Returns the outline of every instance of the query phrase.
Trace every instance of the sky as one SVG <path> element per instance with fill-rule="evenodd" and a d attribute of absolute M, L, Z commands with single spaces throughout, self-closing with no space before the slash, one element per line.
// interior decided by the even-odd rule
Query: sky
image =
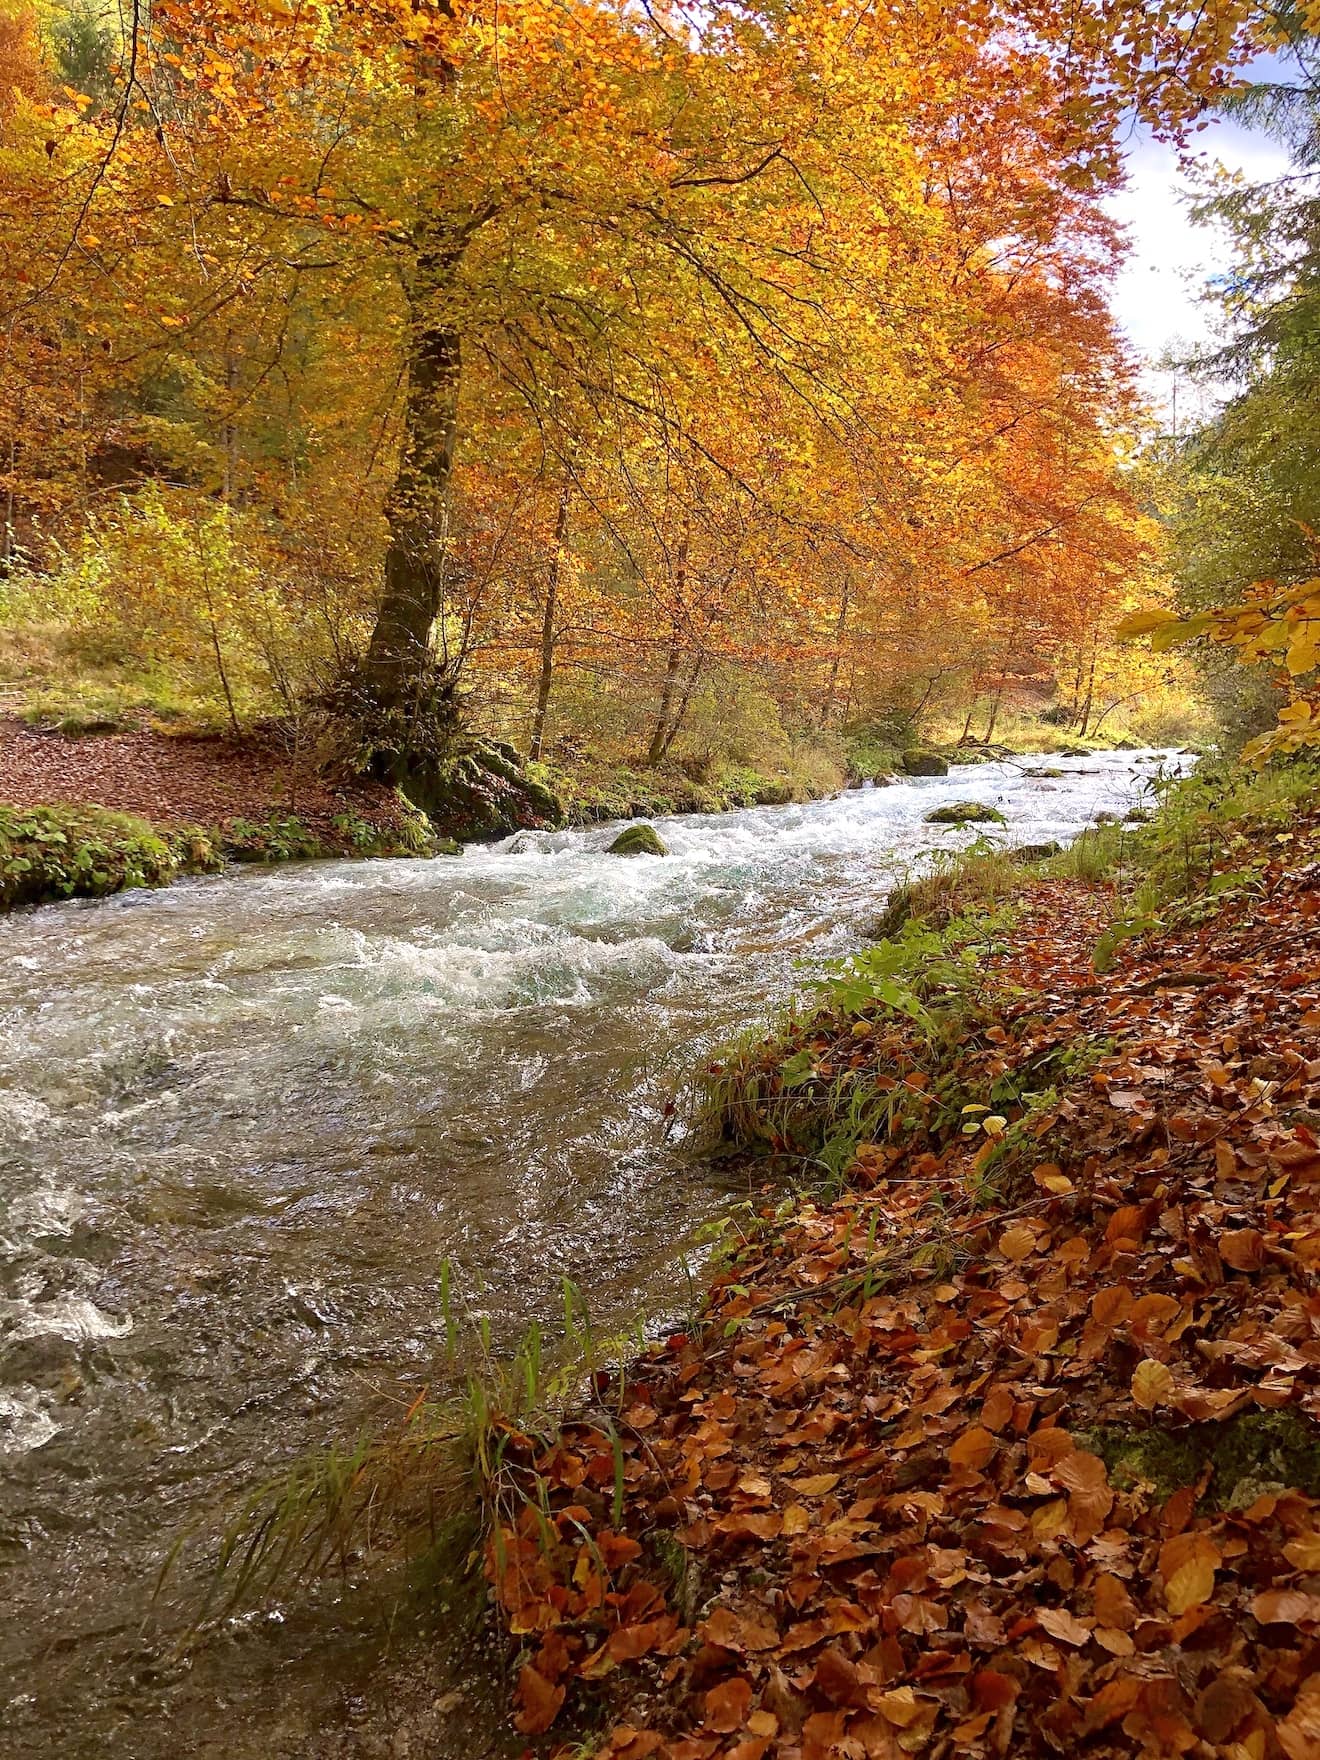
<path fill-rule="evenodd" d="M 1118 322 L 1144 361 L 1143 384 L 1171 422 L 1176 413 L 1180 425 L 1204 412 L 1209 394 L 1183 374 L 1158 365 L 1165 352 L 1181 353 L 1211 338 L 1214 310 L 1203 305 L 1199 297 L 1209 279 L 1226 266 L 1225 238 L 1219 229 L 1193 224 L 1184 198 L 1191 186 L 1173 148 L 1146 138 L 1137 140 L 1129 150 L 1127 187 L 1109 201 L 1110 212 L 1126 227 L 1132 250 L 1114 288 L 1111 302 Z M 1279 175 L 1289 167 L 1287 151 L 1270 137 L 1218 120 L 1196 138 L 1196 158 L 1208 164 L 1218 162 L 1254 181 Z"/>

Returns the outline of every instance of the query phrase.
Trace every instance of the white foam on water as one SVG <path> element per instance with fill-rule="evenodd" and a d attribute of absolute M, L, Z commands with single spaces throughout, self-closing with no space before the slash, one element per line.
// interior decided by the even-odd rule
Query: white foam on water
<path fill-rule="evenodd" d="M 0 1250 L 8 1256 L 17 1256 L 43 1238 L 70 1236 L 74 1225 L 85 1209 L 85 1201 L 81 1194 L 69 1187 L 44 1185 L 15 1197 L 10 1201 L 0 1231 Z"/>
<path fill-rule="evenodd" d="M 47 1302 L 0 1302 L 0 1313 L 7 1312 L 12 1324 L 6 1335 L 11 1342 L 41 1337 L 59 1337 L 77 1345 L 106 1339 L 126 1337 L 133 1329 L 132 1315 L 114 1316 L 103 1311 L 88 1299 L 80 1297 L 67 1297 Z"/>
<path fill-rule="evenodd" d="M 34 1141 L 51 1128 L 53 1117 L 49 1104 L 38 1096 L 18 1089 L 0 1090 L 0 1141 Z"/>
<path fill-rule="evenodd" d="M 60 1426 L 43 1407 L 40 1396 L 35 1389 L 24 1386 L 7 1391 L 0 1391 L 0 1455 L 15 1455 L 29 1452 L 45 1445 L 59 1432 Z"/>

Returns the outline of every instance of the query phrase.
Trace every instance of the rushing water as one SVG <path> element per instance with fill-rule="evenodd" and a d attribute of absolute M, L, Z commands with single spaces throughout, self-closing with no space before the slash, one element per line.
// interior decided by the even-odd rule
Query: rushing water
<path fill-rule="evenodd" d="M 675 1296 L 674 1259 L 690 1229 L 728 1201 L 714 1176 L 665 1145 L 664 1101 L 673 1083 L 723 1031 L 757 1018 L 794 980 L 793 964 L 855 947 L 897 873 L 923 853 L 970 836 L 922 823 L 933 805 L 973 797 L 1002 807 L 1010 843 L 1072 837 L 1099 812 L 1137 803 L 1158 755 L 1135 753 L 1057 762 L 1062 779 L 1030 778 L 1022 765 L 994 764 L 803 806 L 661 821 L 670 858 L 623 860 L 603 853 L 615 830 L 529 835 L 452 860 L 322 863 L 41 910 L 0 924 L 0 1754 L 26 1757 L 368 1754 L 374 1747 L 326 1746 L 329 1722 L 370 1718 L 380 1666 L 332 1594 L 316 1617 L 241 1623 L 186 1664 L 170 1648 L 173 1606 L 149 1610 L 151 1583 L 170 1542 L 318 1438 L 344 1434 L 422 1388 L 440 1352 L 439 1271 L 447 1256 L 501 1338 L 556 1310 L 563 1276 L 586 1284 L 604 1323 Z"/>

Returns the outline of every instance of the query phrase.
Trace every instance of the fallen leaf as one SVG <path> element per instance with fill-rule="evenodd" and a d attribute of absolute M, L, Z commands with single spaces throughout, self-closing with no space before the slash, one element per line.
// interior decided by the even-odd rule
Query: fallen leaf
<path fill-rule="evenodd" d="M 956 1467 L 979 1471 L 985 1467 L 993 1457 L 997 1446 L 995 1437 L 991 1431 L 979 1425 L 973 1425 L 962 1432 L 949 1449 L 949 1460 Z"/>
<path fill-rule="evenodd" d="M 1176 1390 L 1172 1373 L 1165 1364 L 1149 1358 L 1139 1363 L 1132 1377 L 1131 1390 L 1133 1400 L 1142 1409 L 1151 1410 L 1160 1403 L 1166 1403 Z"/>
<path fill-rule="evenodd" d="M 1246 1273 L 1259 1271 L 1265 1263 L 1263 1236 L 1258 1230 L 1247 1228 L 1228 1232 L 1219 1236 L 1216 1243 L 1220 1256 L 1224 1262 L 1234 1269 Z"/>
<path fill-rule="evenodd" d="M 1320 1597 L 1295 1590 L 1269 1590 L 1256 1595 L 1248 1607 L 1253 1616 L 1263 1624 L 1312 1624 L 1320 1620 Z"/>
<path fill-rule="evenodd" d="M 1066 1608 L 1045 1608 L 1037 1611 L 1036 1618 L 1041 1627 L 1054 1638 L 1075 1647 L 1084 1646 L 1092 1636 L 1091 1627 L 1077 1618 Z"/>
<path fill-rule="evenodd" d="M 707 1727 L 721 1734 L 733 1733 L 745 1727 L 753 1696 L 751 1683 L 740 1676 L 732 1676 L 718 1683 L 706 1692 L 704 1700 L 705 1719 Z"/>
<path fill-rule="evenodd" d="M 840 1477 L 839 1473 L 822 1473 L 793 1480 L 793 1490 L 802 1496 L 817 1497 L 825 1495 L 839 1483 Z"/>
<path fill-rule="evenodd" d="M 1285 1544 L 1282 1550 L 1285 1558 L 1299 1569 L 1308 1572 L 1320 1571 L 1320 1531 L 1308 1530 Z"/>
<path fill-rule="evenodd" d="M 1213 1593 L 1216 1579 L 1214 1568 L 1204 1556 L 1195 1556 L 1180 1566 L 1166 1583 L 1164 1593 L 1165 1601 L 1171 1613 L 1178 1615 L 1207 1601 Z"/>
<path fill-rule="evenodd" d="M 554 1721 L 566 1698 L 565 1686 L 550 1682 L 530 1663 L 524 1663 L 520 1671 L 514 1699 L 519 1708 L 514 1719 L 515 1728 L 522 1734 L 531 1735 L 544 1733 Z"/>
<path fill-rule="evenodd" d="M 1036 1237 L 1033 1231 L 1018 1224 L 1007 1231 L 1001 1236 L 998 1246 L 1001 1255 L 1012 1262 L 1023 1262 L 1036 1251 Z"/>
<path fill-rule="evenodd" d="M 906 1728 L 915 1722 L 922 1709 L 911 1687 L 903 1686 L 880 1694 L 872 1698 L 870 1703 L 889 1723 L 899 1728 Z"/>

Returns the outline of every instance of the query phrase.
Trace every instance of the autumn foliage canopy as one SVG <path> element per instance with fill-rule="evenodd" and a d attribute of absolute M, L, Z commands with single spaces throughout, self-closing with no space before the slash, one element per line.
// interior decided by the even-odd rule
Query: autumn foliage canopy
<path fill-rule="evenodd" d="M 1141 582 L 1150 536 L 1127 485 L 1130 371 L 1104 304 L 1118 242 L 1099 200 L 1118 178 L 1117 133 L 1133 111 L 1177 134 L 1248 44 L 1249 8 L 965 3 L 642 4 L 638 1 L 166 0 L 133 11 L 99 73 L 71 78 L 24 9 L 5 29 L 0 194 L 5 553 L 47 567 L 98 519 L 140 537 L 136 496 L 145 482 L 187 532 L 222 501 L 242 565 L 208 570 L 205 618 L 216 641 L 244 642 L 285 697 L 361 661 L 378 690 L 397 695 L 422 668 L 464 683 L 489 722 L 542 743 L 562 701 L 631 721 L 656 759 L 711 682 L 768 693 L 783 713 L 826 721 L 1073 659 Z M 153 572 L 149 557 L 100 594 L 98 616 L 119 615 Z"/>

